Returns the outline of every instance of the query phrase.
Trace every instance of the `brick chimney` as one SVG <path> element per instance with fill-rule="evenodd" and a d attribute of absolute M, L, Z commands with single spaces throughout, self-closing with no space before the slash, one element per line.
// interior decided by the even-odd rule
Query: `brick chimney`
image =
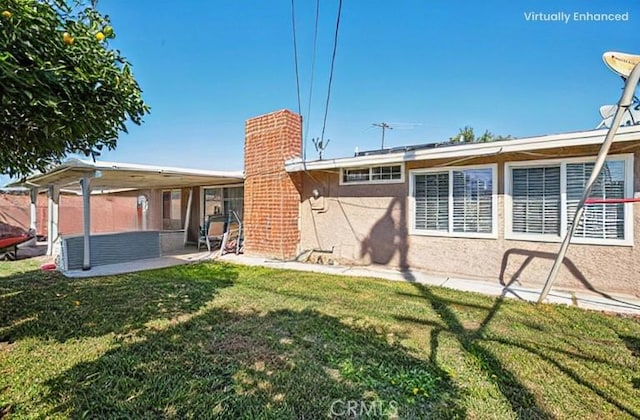
<path fill-rule="evenodd" d="M 302 157 L 302 121 L 300 116 L 288 110 L 282 110 L 247 120 L 245 126 L 244 166 L 245 170 L 244 197 L 244 252 L 249 255 L 257 255 L 275 258 L 289 259 L 296 256 L 300 237 L 299 226 L 300 187 L 301 183 L 300 174 L 290 174 L 285 171 L 284 164 L 289 159 Z"/>

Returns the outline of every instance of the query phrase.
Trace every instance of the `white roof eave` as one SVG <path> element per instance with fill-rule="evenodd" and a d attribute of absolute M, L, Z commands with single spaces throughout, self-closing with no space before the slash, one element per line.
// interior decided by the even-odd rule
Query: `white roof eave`
<path fill-rule="evenodd" d="M 405 162 L 441 159 L 450 159 L 518 152 L 529 152 L 539 150 L 602 144 L 608 131 L 604 129 L 524 138 L 485 143 L 474 143 L 436 148 L 405 151 L 393 153 L 330 159 L 315 161 L 304 161 L 300 159 L 287 161 L 285 167 L 287 172 L 295 172 L 315 170 L 324 170 Z M 620 127 L 614 141 L 621 142 L 640 140 L 640 126 Z"/>
<path fill-rule="evenodd" d="M 130 189 L 132 181 L 128 181 L 120 186 L 117 177 L 126 176 L 144 178 L 137 189 L 160 187 L 169 184 L 175 180 L 175 184 L 207 184 L 207 180 L 218 182 L 242 182 L 244 178 L 243 171 L 216 171 L 158 166 L 125 163 L 96 161 L 96 162 L 78 159 L 70 159 L 44 173 L 35 174 L 22 181 L 15 182 L 10 185 L 20 185 L 35 188 L 41 188 L 51 185 L 66 186 L 78 181 L 84 174 L 93 174 L 97 171 L 110 174 L 112 181 L 108 183 L 111 189 L 125 188 Z"/>

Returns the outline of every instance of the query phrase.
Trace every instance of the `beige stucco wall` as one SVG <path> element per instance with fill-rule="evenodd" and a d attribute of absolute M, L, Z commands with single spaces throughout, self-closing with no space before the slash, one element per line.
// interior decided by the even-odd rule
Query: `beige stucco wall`
<path fill-rule="evenodd" d="M 409 235 L 407 230 L 411 219 L 408 213 L 408 182 L 397 184 L 340 186 L 338 172 L 310 172 L 305 174 L 300 212 L 301 250 L 316 248 L 334 250 L 332 255 L 323 254 L 324 259 L 332 258 L 340 262 L 360 264 L 379 264 L 410 269 L 420 269 L 434 274 L 479 279 L 538 287 L 543 284 L 560 244 L 504 239 L 504 162 L 547 158 L 538 154 L 482 157 L 454 165 L 498 163 L 498 239 L 478 239 Z M 640 295 L 640 203 L 633 203 L 634 246 L 607 246 L 572 244 L 554 288 L 572 288 Z M 614 146 L 613 153 L 634 153 L 634 192 L 640 192 L 640 143 L 626 144 Z M 546 157 L 595 156 L 597 148 L 589 147 L 548 151 Z M 429 167 L 446 162 L 413 162 L 406 165 L 405 181 L 408 181 L 408 170 L 423 167 Z M 312 189 L 318 189 L 322 196 L 316 200 L 312 198 Z"/>

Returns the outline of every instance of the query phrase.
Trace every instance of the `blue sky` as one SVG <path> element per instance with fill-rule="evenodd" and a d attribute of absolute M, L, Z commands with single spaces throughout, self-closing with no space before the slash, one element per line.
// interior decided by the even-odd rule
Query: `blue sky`
<path fill-rule="evenodd" d="M 371 124 L 385 121 L 397 127 L 386 135 L 386 146 L 444 141 L 468 124 L 479 134 L 487 129 L 497 134 L 510 134 L 517 137 L 594 128 L 599 122 L 598 106 L 618 101 L 622 82 L 601 63 L 602 52 L 616 50 L 639 53 L 640 3 L 629 0 L 520 0 L 516 1 L 344 0 L 331 98 L 325 136 L 331 140 L 325 157 L 350 156 L 356 147 L 362 150 L 379 148 L 381 132 Z M 131 127 L 130 134 L 121 136 L 116 151 L 104 152 L 100 159 L 210 169 L 242 169 L 244 121 L 250 117 L 285 108 L 297 111 L 290 0 L 231 0 L 171 2 L 152 0 L 101 0 L 98 9 L 110 15 L 118 38 L 110 42 L 130 60 L 152 111 L 141 127 Z M 321 0 L 316 64 L 311 112 L 308 116 L 315 0 L 295 0 L 302 107 L 309 138 L 320 136 L 323 117 L 338 0 Z M 526 12 L 556 13 L 560 12 L 629 13 L 629 22 L 545 22 L 525 20 Z M 309 159 L 317 156 L 309 141 L 307 152 Z"/>

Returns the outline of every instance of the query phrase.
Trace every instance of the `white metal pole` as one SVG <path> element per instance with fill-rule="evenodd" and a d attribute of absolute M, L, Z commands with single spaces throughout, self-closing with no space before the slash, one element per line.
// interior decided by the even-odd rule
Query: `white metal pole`
<path fill-rule="evenodd" d="M 50 185 L 48 188 L 48 213 L 47 236 L 47 255 L 52 256 L 54 252 L 53 248 L 58 236 L 59 212 L 59 187 L 55 185 Z"/>
<path fill-rule="evenodd" d="M 188 238 L 188 233 L 190 221 L 191 212 L 193 196 L 193 187 L 191 187 L 189 191 L 184 225 L 184 233 L 183 244 L 186 246 Z"/>
<path fill-rule="evenodd" d="M 622 120 L 624 114 L 632 104 L 634 93 L 640 79 L 640 64 L 636 64 L 626 81 L 624 89 L 615 114 L 614 118 L 599 152 L 590 177 L 585 187 L 582 198 L 579 202 L 571 225 L 568 229 L 550 272 L 547 278 L 537 303 L 541 303 L 547 296 L 557 276 L 576 228 L 583 214 L 585 202 L 589 195 L 593 186 L 599 175 L 602 169 L 614 138 Z"/>
<path fill-rule="evenodd" d="M 30 191 L 30 227 L 37 235 L 37 202 L 38 190 L 35 188 L 31 188 Z"/>
<path fill-rule="evenodd" d="M 85 176 L 80 181 L 82 189 L 83 207 L 83 224 L 84 228 L 83 237 L 83 261 L 82 270 L 91 270 L 90 237 L 90 228 L 91 224 L 90 219 L 90 178 Z"/>

